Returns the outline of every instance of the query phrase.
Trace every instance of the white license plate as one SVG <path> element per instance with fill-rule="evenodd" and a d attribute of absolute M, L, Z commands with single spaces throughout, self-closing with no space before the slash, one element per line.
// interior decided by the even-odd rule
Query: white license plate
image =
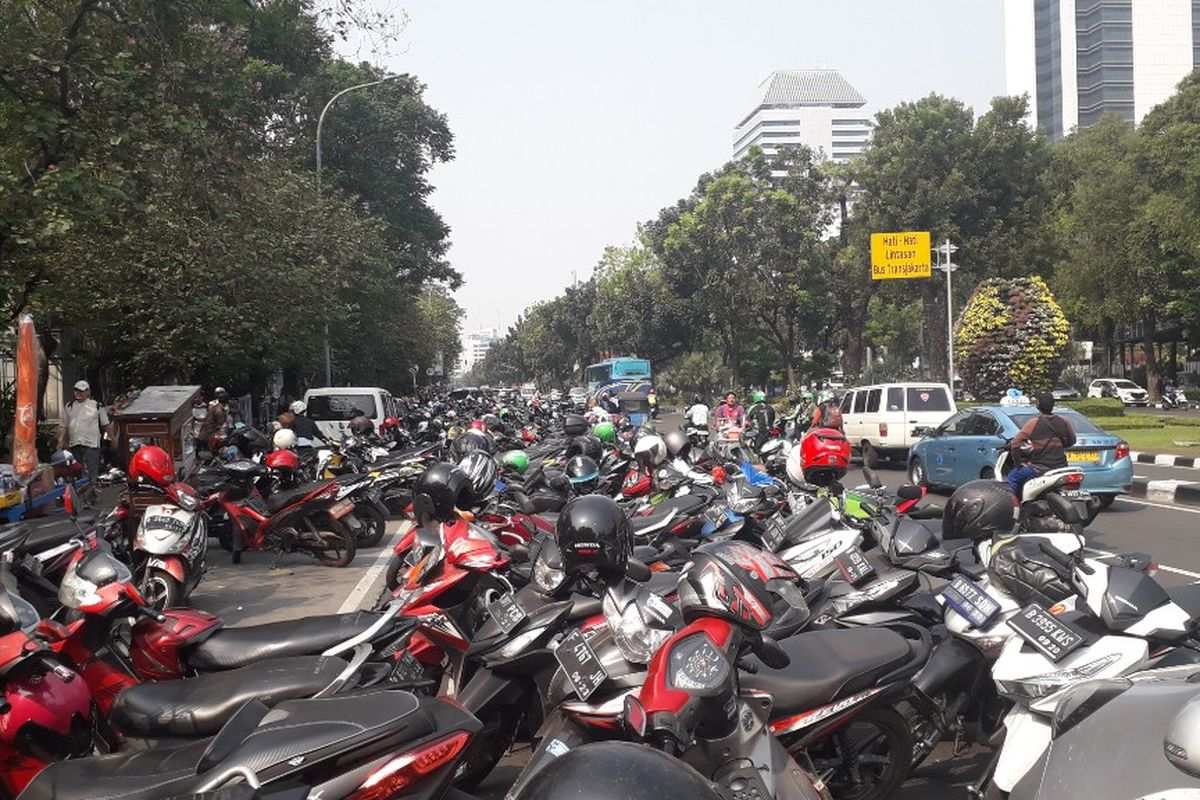
<path fill-rule="evenodd" d="M 349 500 L 342 500 L 330 507 L 329 514 L 335 519 L 340 519 L 352 512 L 355 507 L 354 501 Z"/>

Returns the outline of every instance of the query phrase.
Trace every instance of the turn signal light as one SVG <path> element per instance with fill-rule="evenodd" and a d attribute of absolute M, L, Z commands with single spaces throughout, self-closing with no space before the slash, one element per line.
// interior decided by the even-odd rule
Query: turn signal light
<path fill-rule="evenodd" d="M 419 749 L 407 752 L 392 759 L 369 775 L 362 785 L 350 796 L 349 800 L 386 800 L 408 791 L 421 779 L 453 761 L 468 743 L 471 734 L 461 731 L 452 735 L 427 744 Z"/>

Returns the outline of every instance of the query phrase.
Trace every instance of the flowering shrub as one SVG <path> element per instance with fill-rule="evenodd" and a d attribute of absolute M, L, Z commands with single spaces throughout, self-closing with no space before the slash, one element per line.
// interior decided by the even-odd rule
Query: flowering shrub
<path fill-rule="evenodd" d="M 1050 389 L 1062 370 L 1068 348 L 1070 325 L 1045 282 L 1039 277 L 1009 279 L 991 278 L 979 284 L 959 319 L 954 342 L 958 370 L 966 389 L 978 398 L 993 401 L 1011 387 L 1020 388 L 1027 394 Z"/>

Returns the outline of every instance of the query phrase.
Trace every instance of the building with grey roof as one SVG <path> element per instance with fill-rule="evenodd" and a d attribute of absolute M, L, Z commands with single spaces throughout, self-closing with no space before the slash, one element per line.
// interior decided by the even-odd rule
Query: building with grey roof
<path fill-rule="evenodd" d="M 870 116 L 865 110 L 866 100 L 838 71 L 830 69 L 782 70 L 771 73 L 759 86 L 754 106 L 735 126 L 733 140 L 733 158 L 743 157 L 752 145 L 759 145 L 767 155 L 775 153 L 780 146 L 804 144 L 826 159 L 841 162 L 861 154 L 870 136 L 871 126 Z"/>

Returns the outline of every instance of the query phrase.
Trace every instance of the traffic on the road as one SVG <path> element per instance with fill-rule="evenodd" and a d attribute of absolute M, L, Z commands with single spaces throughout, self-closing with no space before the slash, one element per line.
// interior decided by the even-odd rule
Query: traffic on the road
<path fill-rule="evenodd" d="M 1200 567 L 1191 538 L 1198 509 L 1091 491 L 1074 447 L 1101 449 L 1079 414 L 1056 414 L 1050 394 L 947 415 L 912 446 L 920 454 L 960 418 L 1013 419 L 1003 450 L 1014 467 L 947 485 L 911 481 L 906 463 L 856 467 L 842 398 L 818 396 L 780 412 L 758 391 L 747 409 L 732 392 L 710 406 L 699 397 L 681 414 L 660 409 L 649 391 L 604 391 L 583 396 L 472 389 L 418 399 L 390 397 L 380 421 L 353 413 L 337 431 L 302 443 L 303 426 L 263 430 L 236 423 L 213 432 L 186 475 L 166 448 L 141 442 L 97 517 L 80 517 L 76 486 L 65 488 L 63 514 L 1 529 L 4 696 L 3 790 L 15 797 L 174 797 L 244 788 L 252 796 L 428 797 L 541 798 L 622 769 L 701 799 L 743 796 L 792 798 L 1039 797 L 1055 776 L 1043 768 L 1086 731 L 1099 758 L 1110 731 L 1096 715 L 1150 679 L 1182 696 L 1199 659 Z M 1170 748 L 1182 723 L 1171 717 L 1160 731 L 1171 786 L 1192 786 L 1187 760 Z M 1080 436 L 1057 450 L 1044 436 L 1064 419 Z M 1148 796 L 1162 773 L 1144 779 Z"/>

